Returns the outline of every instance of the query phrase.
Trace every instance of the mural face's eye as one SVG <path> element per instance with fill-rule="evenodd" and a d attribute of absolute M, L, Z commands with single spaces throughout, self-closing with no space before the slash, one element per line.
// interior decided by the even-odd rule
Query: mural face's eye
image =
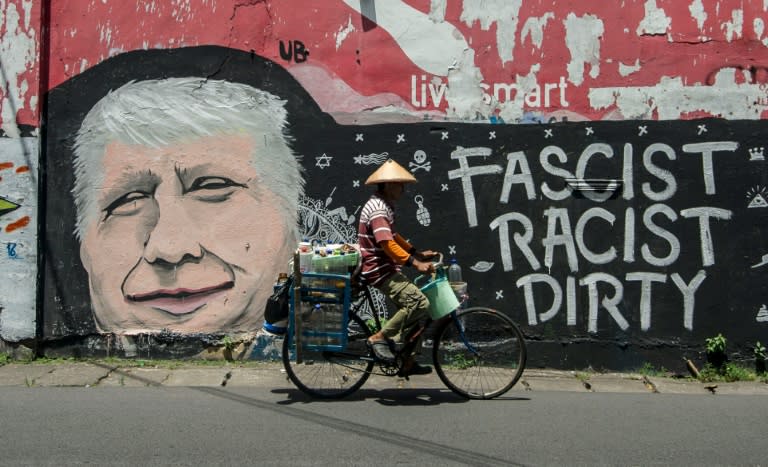
<path fill-rule="evenodd" d="M 129 216 L 137 213 L 148 199 L 152 196 L 148 193 L 136 191 L 125 194 L 108 205 L 106 209 L 104 209 L 105 219 L 111 216 Z"/>
<path fill-rule="evenodd" d="M 196 178 L 186 192 L 192 193 L 201 200 L 209 202 L 219 202 L 227 199 L 239 189 L 247 187 L 244 184 L 238 183 L 226 177 L 210 176 Z"/>

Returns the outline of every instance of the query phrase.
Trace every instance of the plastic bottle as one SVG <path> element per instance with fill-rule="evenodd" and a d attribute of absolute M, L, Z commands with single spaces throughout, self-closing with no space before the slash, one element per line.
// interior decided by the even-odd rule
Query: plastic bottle
<path fill-rule="evenodd" d="M 322 305 L 318 303 L 313 311 L 312 324 L 312 329 L 313 331 L 325 333 L 326 331 L 326 311 Z M 325 344 L 326 338 L 321 336 L 315 337 L 315 344 L 320 345 Z"/>
<path fill-rule="evenodd" d="M 461 268 L 457 262 L 456 258 L 451 258 L 449 267 L 448 268 L 448 278 L 449 282 L 463 282 L 462 277 L 462 273 Z"/>
<path fill-rule="evenodd" d="M 324 257 L 320 253 L 320 249 L 316 248 L 312 257 L 311 264 L 311 272 L 316 273 L 324 273 Z M 309 287 L 320 288 L 324 287 L 324 280 L 317 278 L 313 278 L 310 284 L 307 284 Z"/>

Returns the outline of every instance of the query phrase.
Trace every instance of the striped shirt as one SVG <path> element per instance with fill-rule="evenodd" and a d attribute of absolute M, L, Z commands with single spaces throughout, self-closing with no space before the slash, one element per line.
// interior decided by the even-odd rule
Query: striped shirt
<path fill-rule="evenodd" d="M 374 193 L 361 210 L 358 232 L 358 241 L 360 248 L 362 261 L 361 278 L 364 283 L 376 286 L 381 284 L 392 274 L 401 269 L 386 253 L 379 245 L 381 241 L 394 240 L 395 231 L 394 226 L 394 211 L 391 205 Z"/>

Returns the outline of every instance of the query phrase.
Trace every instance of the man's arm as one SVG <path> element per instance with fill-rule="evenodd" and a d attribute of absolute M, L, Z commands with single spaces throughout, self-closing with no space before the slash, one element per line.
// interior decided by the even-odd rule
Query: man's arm
<path fill-rule="evenodd" d="M 398 233 L 394 233 L 394 239 L 401 248 L 418 259 L 422 261 L 427 261 L 438 255 L 437 253 L 431 250 L 427 250 L 419 251 L 413 246 L 403 237 Z"/>
<path fill-rule="evenodd" d="M 412 254 L 404 249 L 397 240 L 397 237 L 403 238 L 396 234 L 395 235 L 395 240 L 386 240 L 378 243 L 388 256 L 394 260 L 397 264 L 402 265 L 412 266 L 420 272 L 425 274 L 433 271 L 433 266 L 431 262 L 423 261 L 417 257 L 417 253 Z M 410 250 L 414 250 L 412 246 L 406 242 Z"/>

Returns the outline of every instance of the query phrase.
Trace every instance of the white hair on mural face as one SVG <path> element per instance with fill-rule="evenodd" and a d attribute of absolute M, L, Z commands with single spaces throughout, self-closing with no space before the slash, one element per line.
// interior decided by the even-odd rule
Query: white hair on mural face
<path fill-rule="evenodd" d="M 75 179 L 73 191 L 77 214 L 76 234 L 81 241 L 86 230 L 99 217 L 95 194 L 103 185 L 104 175 L 101 162 L 108 144 L 112 141 L 157 148 L 199 137 L 226 134 L 250 134 L 258 148 L 262 138 L 269 154 L 253 155 L 252 163 L 267 189 L 276 195 L 285 214 L 288 231 L 298 238 L 297 218 L 298 200 L 303 193 L 304 182 L 298 156 L 294 155 L 290 146 L 292 138 L 287 132 L 285 102 L 272 94 L 245 84 L 194 77 L 139 81 L 132 81 L 106 95 L 87 114 L 76 137 L 74 148 L 74 167 Z"/>

